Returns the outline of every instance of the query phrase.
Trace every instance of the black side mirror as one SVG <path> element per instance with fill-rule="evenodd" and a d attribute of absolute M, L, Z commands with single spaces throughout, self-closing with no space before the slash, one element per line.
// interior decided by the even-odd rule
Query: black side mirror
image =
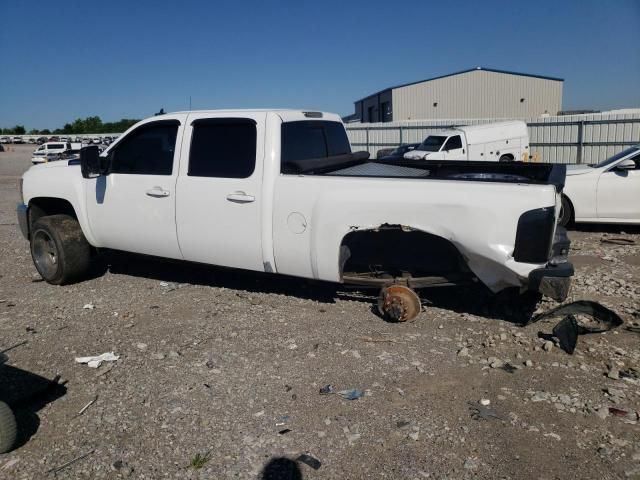
<path fill-rule="evenodd" d="M 95 145 L 92 145 L 81 148 L 80 153 L 80 163 L 82 176 L 85 178 L 94 178 L 104 173 L 105 169 L 101 163 L 100 153 L 98 147 Z"/>

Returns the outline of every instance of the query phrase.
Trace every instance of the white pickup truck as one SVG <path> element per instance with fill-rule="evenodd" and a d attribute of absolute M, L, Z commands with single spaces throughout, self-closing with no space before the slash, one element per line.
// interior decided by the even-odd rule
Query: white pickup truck
<path fill-rule="evenodd" d="M 560 300 L 566 297 L 573 269 L 567 261 L 568 240 L 562 228 L 556 229 L 565 166 L 479 162 L 417 162 L 412 166 L 368 161 L 368 153 L 353 153 L 339 116 L 329 113 L 286 110 L 187 111 L 153 117 L 136 124 L 100 155 L 95 146 L 82 148 L 80 160 L 48 163 L 31 167 L 22 178 L 22 202 L 18 206 L 19 227 L 30 242 L 32 258 L 39 273 L 48 283 L 63 284 L 80 280 L 90 266 L 92 255 L 101 249 L 113 249 L 242 269 L 382 288 L 381 312 L 397 320 L 412 318 L 421 309 L 413 288 L 456 284 L 479 280 L 495 293 L 510 287 L 538 291 Z"/>
<path fill-rule="evenodd" d="M 529 161 L 529 139 L 527 125 L 522 121 L 508 121 L 458 127 L 436 131 L 425 138 L 421 144 L 404 155 L 405 159 L 439 160 L 469 160 L 510 162 L 508 161 Z"/>

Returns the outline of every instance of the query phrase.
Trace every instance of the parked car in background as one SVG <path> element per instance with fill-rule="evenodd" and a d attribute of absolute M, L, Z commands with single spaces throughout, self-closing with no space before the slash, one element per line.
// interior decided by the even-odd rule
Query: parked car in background
<path fill-rule="evenodd" d="M 36 141 L 37 144 L 40 145 L 41 145 L 47 142 L 48 141 L 46 137 L 39 137 Z"/>
<path fill-rule="evenodd" d="M 461 160 L 494 161 L 506 162 L 511 161 L 529 161 L 529 138 L 526 124 L 521 121 L 510 121 L 458 127 L 442 130 L 429 135 L 424 140 L 417 148 L 405 154 L 405 159 L 418 160 Z"/>
<path fill-rule="evenodd" d="M 32 158 L 32 164 L 45 163 L 51 161 L 60 159 L 71 152 L 72 148 L 71 143 L 55 142 L 47 142 L 38 147 L 33 153 Z"/>
<path fill-rule="evenodd" d="M 93 137 L 92 139 L 92 143 L 98 145 L 102 143 L 102 141 L 101 137 Z"/>
<path fill-rule="evenodd" d="M 30 144 L 36 144 L 36 138 L 32 137 L 31 137 L 26 141 Z"/>
<path fill-rule="evenodd" d="M 25 142 L 22 136 L 14 136 L 13 139 L 13 143 L 16 144 L 24 144 Z"/>
<path fill-rule="evenodd" d="M 60 140 L 58 136 L 51 136 L 50 138 L 49 136 L 48 142 L 59 142 Z"/>
<path fill-rule="evenodd" d="M 3 144 L 8 144 L 12 143 L 11 138 L 7 136 L 2 136 L 4 137 L 0 137 L 0 143 Z"/>
<path fill-rule="evenodd" d="M 411 144 L 407 144 L 401 145 L 396 148 L 392 150 L 387 154 L 382 156 L 377 157 L 378 160 L 387 161 L 396 161 L 404 159 L 404 154 L 413 150 L 418 147 L 421 143 L 413 143 Z"/>
<path fill-rule="evenodd" d="M 562 197 L 562 205 L 559 221 L 560 225 L 566 225 L 574 221 L 580 223 L 601 223 L 640 224 L 640 144 L 629 148 L 593 166 L 585 165 L 568 165 L 567 170 L 567 176 Z"/>

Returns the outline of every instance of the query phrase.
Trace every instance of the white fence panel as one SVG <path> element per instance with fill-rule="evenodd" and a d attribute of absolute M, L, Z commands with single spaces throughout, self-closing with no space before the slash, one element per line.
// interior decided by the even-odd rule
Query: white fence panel
<path fill-rule="evenodd" d="M 529 131 L 531 153 L 535 161 L 551 163 L 596 163 L 634 144 L 640 144 L 640 113 L 630 114 L 593 114 L 521 119 L 527 123 Z M 347 124 L 346 129 L 354 150 L 368 150 L 374 159 L 379 149 L 392 148 L 401 144 L 421 142 L 427 135 L 439 129 L 455 126 L 495 122 L 510 119 L 447 119 L 364 124 Z"/>

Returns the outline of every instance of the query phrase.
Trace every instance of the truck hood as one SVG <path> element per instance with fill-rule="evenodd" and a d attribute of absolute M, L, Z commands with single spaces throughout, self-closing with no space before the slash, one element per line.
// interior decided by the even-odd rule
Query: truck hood
<path fill-rule="evenodd" d="M 428 152 L 417 150 L 413 150 L 404 154 L 404 158 L 406 159 L 410 159 L 417 160 L 425 159 L 426 155 L 428 160 L 428 154 L 434 153 L 432 152 Z"/>
<path fill-rule="evenodd" d="M 49 161 L 42 163 L 40 163 L 31 167 L 30 170 L 38 170 L 51 168 L 68 167 L 69 165 L 69 159 L 66 159 L 62 160 L 57 160 Z"/>
<path fill-rule="evenodd" d="M 566 168 L 566 175 L 569 176 L 580 175 L 590 173 L 591 173 L 595 170 L 593 168 L 587 165 L 567 165 Z"/>

